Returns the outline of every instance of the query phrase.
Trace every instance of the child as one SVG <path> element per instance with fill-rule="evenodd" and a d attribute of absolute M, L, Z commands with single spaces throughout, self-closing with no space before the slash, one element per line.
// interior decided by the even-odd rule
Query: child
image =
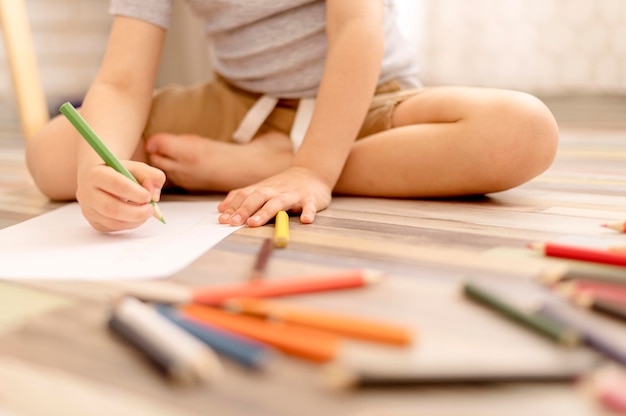
<path fill-rule="evenodd" d="M 301 223 L 313 223 L 316 213 L 329 205 L 332 194 L 389 197 L 446 197 L 502 191 L 528 181 L 549 167 L 557 149 L 558 132 L 554 117 L 540 101 L 524 93 L 490 89 L 454 87 L 422 88 L 416 75 L 418 69 L 411 49 L 403 40 L 395 24 L 396 11 L 392 0 L 187 0 L 204 22 L 211 41 L 215 81 L 190 88 L 169 88 L 152 93 L 173 0 L 111 0 L 111 12 L 115 15 L 103 63 L 85 98 L 80 112 L 142 184 L 137 185 L 105 165 L 62 116 L 54 119 L 27 144 L 27 164 L 36 183 L 49 198 L 59 200 L 77 199 L 87 220 L 96 230 L 109 231 L 135 228 L 152 216 L 151 199 L 158 201 L 167 176 L 169 184 L 192 191 L 229 192 L 219 206 L 221 224 L 262 226 L 280 210 L 299 212 Z"/>

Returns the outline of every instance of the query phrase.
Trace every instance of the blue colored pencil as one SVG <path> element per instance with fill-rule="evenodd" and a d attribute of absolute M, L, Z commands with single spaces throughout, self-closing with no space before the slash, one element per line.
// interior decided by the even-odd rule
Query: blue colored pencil
<path fill-rule="evenodd" d="M 190 318 L 183 316 L 176 308 L 163 304 L 157 304 L 156 309 L 160 314 L 208 345 L 217 353 L 233 360 L 251 369 L 262 369 L 265 365 L 273 351 L 271 347 L 225 330 L 221 328 L 198 322 Z"/>

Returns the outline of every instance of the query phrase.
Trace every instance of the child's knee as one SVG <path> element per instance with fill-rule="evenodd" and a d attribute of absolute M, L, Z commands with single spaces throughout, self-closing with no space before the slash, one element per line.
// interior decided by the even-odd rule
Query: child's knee
<path fill-rule="evenodd" d="M 497 121 L 499 125 L 498 133 L 491 143 L 494 147 L 491 157 L 492 164 L 491 169 L 492 173 L 499 172 L 491 177 L 494 181 L 493 186 L 502 190 L 511 188 L 529 181 L 549 168 L 553 162 L 557 151 L 559 134 L 556 120 L 546 105 L 535 97 L 522 93 L 513 93 L 509 96 L 502 99 L 505 101 L 498 104 Z"/>
<path fill-rule="evenodd" d="M 535 97 L 526 94 L 522 94 L 516 116 L 518 119 L 517 123 L 518 129 L 514 134 L 518 144 L 520 157 L 522 157 L 527 165 L 531 174 L 536 175 L 546 170 L 552 164 L 557 152 L 559 136 L 557 122 L 548 107 L 541 101 Z"/>

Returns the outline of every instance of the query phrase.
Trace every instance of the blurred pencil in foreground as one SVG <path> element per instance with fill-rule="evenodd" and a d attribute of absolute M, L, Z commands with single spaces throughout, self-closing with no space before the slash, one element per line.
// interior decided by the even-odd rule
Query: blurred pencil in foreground
<path fill-rule="evenodd" d="M 470 298 L 484 305 L 489 307 L 507 317 L 565 346 L 577 346 L 581 341 L 579 333 L 568 326 L 550 318 L 519 309 L 497 295 L 487 288 L 473 282 L 466 282 L 463 287 L 464 294 Z"/>
<path fill-rule="evenodd" d="M 156 306 L 157 311 L 168 319 L 211 347 L 220 355 L 227 357 L 237 362 L 250 369 L 262 369 L 266 366 L 272 353 L 272 349 L 265 345 L 221 328 L 187 317 L 174 307 L 161 304 Z"/>
<path fill-rule="evenodd" d="M 154 363 L 175 381 L 185 384 L 191 384 L 216 381 L 222 375 L 222 367 L 220 361 L 212 350 L 204 344 L 160 315 L 154 308 L 132 297 L 125 297 L 115 304 L 108 323 L 109 327 L 124 338 L 141 351 Z"/>
<path fill-rule="evenodd" d="M 557 283 L 555 286 L 556 291 L 566 297 L 574 299 L 578 302 L 584 304 L 591 304 L 594 299 L 608 300 L 614 302 L 621 303 L 626 305 L 626 286 L 622 285 L 602 282 L 578 279 Z"/>
<path fill-rule="evenodd" d="M 226 300 L 238 297 L 248 297 L 257 298 L 276 297 L 300 294 L 306 294 L 318 292 L 365 287 L 379 281 L 382 273 L 361 269 L 336 271 L 328 274 L 302 276 L 277 279 L 266 279 L 248 283 L 193 289 L 192 302 L 209 305 L 220 305 Z"/>
<path fill-rule="evenodd" d="M 614 367 L 609 367 L 598 370 L 591 378 L 589 385 L 592 395 L 607 408 L 619 414 L 626 414 L 626 374 L 623 369 L 619 369 Z"/>
<path fill-rule="evenodd" d="M 383 279 L 384 273 L 378 271 L 365 269 L 350 269 L 326 273 L 258 280 L 229 284 L 192 288 L 161 282 L 120 282 L 119 287 L 124 293 L 146 301 L 159 303 L 180 304 L 195 303 L 211 305 L 219 305 L 229 299 L 240 297 L 265 298 L 314 293 L 319 292 L 363 288 L 378 283 Z"/>
<path fill-rule="evenodd" d="M 185 315 L 203 322 L 223 328 L 254 339 L 272 346 L 288 354 L 316 362 L 327 362 L 333 360 L 339 352 L 339 337 L 330 334 L 298 326 L 283 323 L 277 324 L 251 317 L 232 314 L 223 310 L 196 304 L 192 304 L 180 308 Z"/>
<path fill-rule="evenodd" d="M 599 329 L 594 322 L 583 316 L 578 311 L 569 309 L 561 305 L 555 305 L 551 302 L 547 302 L 539 307 L 537 313 L 548 318 L 562 323 L 562 324 L 574 329 L 577 333 L 581 334 L 581 338 L 583 343 L 597 352 L 610 359 L 622 365 L 626 365 L 626 350 L 617 339 L 606 332 Z"/>
<path fill-rule="evenodd" d="M 608 228 L 624 233 L 626 232 L 626 221 L 624 222 L 619 222 L 602 224 L 602 226 Z"/>
<path fill-rule="evenodd" d="M 529 245 L 529 248 L 543 252 L 546 256 L 566 259 L 584 261 L 619 266 L 626 266 L 626 252 L 623 248 L 613 247 L 615 248 L 601 249 L 549 242 L 547 243 L 534 243 Z"/>
<path fill-rule="evenodd" d="M 304 326 L 334 333 L 338 335 L 370 341 L 402 346 L 411 344 L 413 337 L 411 331 L 406 328 L 379 321 L 350 316 L 276 302 L 270 302 L 265 300 L 250 298 L 241 299 L 237 298 L 225 302 L 224 307 L 230 311 L 265 318 L 273 322 L 282 322 Z"/>
<path fill-rule="evenodd" d="M 581 302 L 582 306 L 588 307 L 595 311 L 621 320 L 626 321 L 626 305 L 612 301 L 604 299 L 599 299 L 589 299 Z"/>

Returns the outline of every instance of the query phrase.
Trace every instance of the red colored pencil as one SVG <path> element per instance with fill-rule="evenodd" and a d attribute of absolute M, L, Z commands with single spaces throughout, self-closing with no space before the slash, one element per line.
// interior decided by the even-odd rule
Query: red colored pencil
<path fill-rule="evenodd" d="M 620 222 L 612 223 L 602 224 L 602 226 L 608 228 L 624 233 L 626 233 L 626 221 L 624 222 Z"/>
<path fill-rule="evenodd" d="M 605 264 L 620 266 L 626 266 L 626 251 L 615 249 L 601 249 L 568 245 L 551 242 L 546 243 L 538 243 L 530 244 L 529 247 L 533 249 L 542 251 L 546 256 Z"/>
<path fill-rule="evenodd" d="M 198 288 L 192 290 L 192 302 L 207 305 L 219 305 L 228 299 L 239 297 L 262 298 L 284 296 L 363 287 L 379 281 L 382 275 L 380 272 L 362 269 L 340 271 L 327 274 L 303 276 L 277 279 L 267 279 L 229 285 Z"/>
<path fill-rule="evenodd" d="M 598 371 L 592 378 L 591 382 L 591 386 L 593 393 L 596 397 L 605 407 L 614 411 L 620 414 L 626 414 L 626 374 L 624 371 L 614 367 L 609 367 Z"/>
<path fill-rule="evenodd" d="M 556 285 L 556 290 L 565 296 L 571 298 L 575 298 L 579 303 L 586 304 L 590 304 L 597 299 L 620 303 L 626 305 L 626 286 L 599 282 L 579 280 L 573 280 Z"/>

